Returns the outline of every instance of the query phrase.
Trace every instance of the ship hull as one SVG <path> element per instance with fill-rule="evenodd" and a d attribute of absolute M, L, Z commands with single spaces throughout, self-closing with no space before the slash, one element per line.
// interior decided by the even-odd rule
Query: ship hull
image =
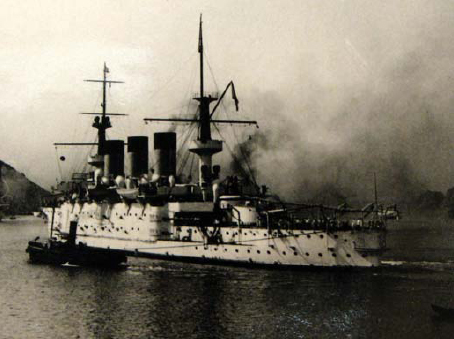
<path fill-rule="evenodd" d="M 148 242 L 83 235 L 78 237 L 78 241 L 86 246 L 101 249 L 123 251 L 129 255 L 179 261 L 244 265 L 302 267 L 314 266 L 327 267 L 372 267 L 380 265 L 380 256 L 383 251 L 379 244 L 383 236 L 380 232 L 372 231 L 367 233 L 369 248 L 362 250 L 355 249 L 355 239 L 359 236 L 364 237 L 364 233 L 339 232 L 334 234 L 330 234 L 323 232 L 303 232 L 288 234 L 284 230 L 280 236 L 259 239 L 257 229 L 250 229 L 247 233 L 256 234 L 255 239 L 247 239 L 239 243 L 207 244 L 201 241 L 162 241 Z M 375 241 L 378 245 L 373 248 L 370 244 Z M 259 230 L 263 232 L 267 230 Z"/>
<path fill-rule="evenodd" d="M 88 203 L 79 205 L 66 203 L 54 211 L 47 209 L 49 227 L 60 241 L 70 237 L 70 223 L 74 226 L 74 244 L 103 251 L 119 252 L 129 255 L 170 260 L 236 265 L 261 266 L 310 267 L 374 267 L 380 265 L 380 256 L 386 248 L 386 229 L 375 227 L 350 227 L 346 229 L 269 229 L 252 225 L 246 226 L 209 226 L 174 224 L 162 216 L 167 215 L 171 216 L 175 206 L 156 207 L 135 203 L 129 205 L 121 203 L 111 205 Z M 218 233 L 215 243 L 210 241 L 206 234 Z"/>

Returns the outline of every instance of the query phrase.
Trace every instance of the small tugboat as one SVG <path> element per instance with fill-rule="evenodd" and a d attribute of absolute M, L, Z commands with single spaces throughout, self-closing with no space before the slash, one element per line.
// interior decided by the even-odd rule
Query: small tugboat
<path fill-rule="evenodd" d="M 173 132 L 154 133 L 154 169 L 148 166 L 148 136 L 129 136 L 126 140 L 106 140 L 106 130 L 112 127 L 109 116 L 122 114 L 106 112 L 106 86 L 122 82 L 107 79 L 108 69 L 104 63 L 103 80 L 86 80 L 101 83 L 103 87 L 102 113 L 84 113 L 97 115 L 92 125 L 97 131 L 98 137 L 96 154 L 88 157 L 91 170 L 86 173 L 74 173 L 69 189 L 61 193 L 60 197 L 54 205 L 42 208 L 49 222 L 50 242 L 42 243 L 31 241 L 27 250 L 33 262 L 84 264 L 116 264 L 124 262 L 126 256 L 138 256 L 168 260 L 253 266 L 283 266 L 297 268 L 313 266 L 324 267 L 371 267 L 380 265 L 381 254 L 386 250 L 386 222 L 389 211 L 384 211 L 376 201 L 363 209 L 353 209 L 344 205 L 337 207 L 314 204 L 284 203 L 264 185 L 258 185 L 252 173 L 231 173 L 226 176 L 221 175 L 221 167 L 212 163 L 214 155 L 222 151 L 225 140 L 212 140 L 211 127 L 221 124 L 233 125 L 237 124 L 256 125 L 257 121 L 221 120 L 214 116 L 229 88 L 238 111 L 238 100 L 235 93 L 233 82 L 229 83 L 222 94 L 208 93 L 204 91 L 202 23 L 200 19 L 198 49 L 200 57 L 200 91 L 194 98 L 198 103 L 198 111 L 193 119 L 145 119 L 145 122 L 167 122 L 188 124 L 197 135 L 192 142 L 188 143 L 189 133 L 179 144 L 186 145 L 189 151 L 183 156 L 184 147 L 177 150 L 177 134 Z M 178 168 L 183 168 L 189 157 L 198 158 L 198 178 L 193 181 L 192 176 L 177 170 L 177 153 L 180 161 Z M 125 145 L 127 150 L 125 167 Z M 209 107 L 215 101 L 214 109 Z"/>
<path fill-rule="evenodd" d="M 66 264 L 82 266 L 92 266 L 115 267 L 127 261 L 126 255 L 120 252 L 102 249 L 90 248 L 86 247 L 83 243 L 75 243 L 76 236 L 75 231 L 75 225 L 73 224 L 68 235 L 65 239 L 62 238 L 58 240 L 52 236 L 53 229 L 50 230 L 50 238 L 46 241 L 39 241 L 39 236 L 32 241 L 29 241 L 26 251 L 29 255 L 29 262 L 34 263 L 60 265 Z M 54 218 L 55 212 L 55 208 L 53 208 L 52 219 Z"/>
<path fill-rule="evenodd" d="M 88 248 L 82 244 L 76 244 L 69 242 L 65 242 L 53 240 L 49 240 L 45 242 L 40 242 L 36 240 L 29 242 L 26 252 L 29 253 L 29 261 L 32 263 L 59 265 L 67 264 L 81 266 L 112 267 L 116 267 L 123 263 L 126 263 L 127 259 L 124 253 L 101 249 Z"/>

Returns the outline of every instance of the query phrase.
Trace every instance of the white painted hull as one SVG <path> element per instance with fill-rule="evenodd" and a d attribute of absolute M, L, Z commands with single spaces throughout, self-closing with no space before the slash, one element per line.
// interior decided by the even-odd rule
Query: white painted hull
<path fill-rule="evenodd" d="M 267 228 L 251 227 L 223 226 L 220 231 L 222 244 L 206 244 L 198 226 L 176 226 L 161 218 L 152 206 L 116 204 L 110 207 L 96 204 L 74 205 L 67 203 L 55 210 L 53 232 L 57 237 L 64 237 L 69 231 L 69 221 L 77 222 L 77 232 L 76 243 L 83 243 L 90 247 L 125 251 L 130 254 L 174 260 L 266 265 L 304 266 L 345 267 L 371 267 L 380 265 L 380 256 L 385 247 L 385 230 L 380 228 L 373 229 L 324 231 L 308 230 L 284 230 L 268 232 Z M 164 226 L 170 230 L 169 235 L 164 236 L 157 231 Z M 51 210 L 47 209 L 49 224 L 52 219 Z M 215 229 L 208 226 L 208 231 Z M 169 211 L 164 208 L 165 215 Z"/>

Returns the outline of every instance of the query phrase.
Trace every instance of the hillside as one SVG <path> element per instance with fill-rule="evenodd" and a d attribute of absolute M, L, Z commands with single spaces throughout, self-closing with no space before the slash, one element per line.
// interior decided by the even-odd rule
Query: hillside
<path fill-rule="evenodd" d="M 9 206 L 5 206 L 1 209 L 7 214 L 28 214 L 39 209 L 41 205 L 41 197 L 51 194 L 33 182 L 27 179 L 27 178 L 24 174 L 19 172 L 11 166 L 0 160 L 1 175 L 0 188 L 1 203 L 5 203 Z"/>

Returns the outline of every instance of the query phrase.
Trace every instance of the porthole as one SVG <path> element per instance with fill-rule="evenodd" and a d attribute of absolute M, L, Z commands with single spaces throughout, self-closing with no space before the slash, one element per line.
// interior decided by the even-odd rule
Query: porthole
<path fill-rule="evenodd" d="M 224 251 L 227 252 L 227 248 L 225 248 Z"/>
<path fill-rule="evenodd" d="M 213 249 L 216 251 L 219 249 L 216 247 Z"/>
<path fill-rule="evenodd" d="M 267 236 L 267 233 L 264 233 L 264 236 Z"/>
<path fill-rule="evenodd" d="M 322 239 L 325 237 L 321 234 L 320 237 Z"/>
<path fill-rule="evenodd" d="M 350 258 L 352 256 L 349 254 L 345 255 Z"/>
<path fill-rule="evenodd" d="M 250 253 L 250 250 L 248 248 L 247 253 Z"/>
<path fill-rule="evenodd" d="M 260 250 L 257 250 L 257 254 L 260 254 Z"/>
<path fill-rule="evenodd" d="M 335 237 L 333 238 L 338 239 L 338 235 L 337 234 L 333 236 Z"/>
<path fill-rule="evenodd" d="M 256 236 L 256 233 L 253 233 L 253 236 Z"/>
<path fill-rule="evenodd" d="M 333 258 L 334 257 L 337 257 L 336 253 L 332 253 Z"/>
<path fill-rule="evenodd" d="M 309 256 L 309 253 L 307 252 L 304 254 L 307 256 Z"/>
<path fill-rule="evenodd" d="M 307 238 L 311 238 L 310 234 L 307 234 Z"/>
<path fill-rule="evenodd" d="M 362 257 L 365 257 L 363 258 L 367 257 L 367 254 L 362 254 Z"/>
<path fill-rule="evenodd" d="M 321 257 L 322 257 L 322 253 L 318 253 L 318 256 Z"/>
<path fill-rule="evenodd" d="M 247 235 L 247 232 L 242 233 L 245 235 Z"/>
<path fill-rule="evenodd" d="M 268 250 L 267 253 L 269 255 L 272 253 Z"/>
<path fill-rule="evenodd" d="M 240 251 L 238 249 L 234 249 L 236 250 L 234 251 L 238 253 Z"/>
<path fill-rule="evenodd" d="M 284 250 L 282 253 L 285 257 L 286 253 Z"/>
<path fill-rule="evenodd" d="M 197 230 L 195 230 L 194 233 L 197 233 Z"/>
<path fill-rule="evenodd" d="M 198 247 L 196 245 L 195 249 L 198 250 Z"/>
<path fill-rule="evenodd" d="M 227 230 L 226 234 L 229 235 L 229 232 Z"/>
<path fill-rule="evenodd" d="M 296 252 L 293 253 L 295 257 L 296 256 L 299 254 Z"/>

